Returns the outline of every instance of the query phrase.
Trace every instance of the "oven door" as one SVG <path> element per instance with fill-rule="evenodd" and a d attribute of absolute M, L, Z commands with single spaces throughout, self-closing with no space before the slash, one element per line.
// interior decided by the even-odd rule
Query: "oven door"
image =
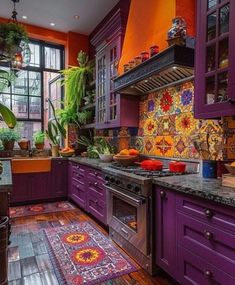
<path fill-rule="evenodd" d="M 138 196 L 132 193 L 129 193 L 119 188 L 115 187 L 105 186 L 108 190 L 109 196 L 108 211 L 108 215 L 109 227 L 115 231 L 144 254 L 146 255 L 148 254 L 147 241 L 147 213 L 148 201 L 145 197 Z"/>

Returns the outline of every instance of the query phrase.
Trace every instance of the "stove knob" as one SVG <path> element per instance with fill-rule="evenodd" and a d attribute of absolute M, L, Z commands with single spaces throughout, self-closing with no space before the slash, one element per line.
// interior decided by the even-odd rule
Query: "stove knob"
<path fill-rule="evenodd" d="M 110 180 L 111 183 L 114 183 L 115 180 L 114 177 L 111 177 Z"/>
<path fill-rule="evenodd" d="M 134 191 L 137 193 L 139 193 L 141 189 L 139 186 L 135 186 Z"/>
<path fill-rule="evenodd" d="M 106 180 L 104 181 L 109 181 L 110 179 L 111 178 L 107 175 L 105 175 L 104 179 Z"/>
<path fill-rule="evenodd" d="M 130 190 L 132 189 L 132 185 L 131 184 L 127 184 L 127 189 Z"/>
<path fill-rule="evenodd" d="M 115 182 L 118 186 L 119 185 L 121 181 L 118 179 L 117 178 Z"/>

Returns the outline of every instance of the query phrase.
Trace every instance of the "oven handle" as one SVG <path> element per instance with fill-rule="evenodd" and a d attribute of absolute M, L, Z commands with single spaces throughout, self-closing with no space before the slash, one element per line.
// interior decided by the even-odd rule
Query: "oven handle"
<path fill-rule="evenodd" d="M 110 187 L 106 185 L 104 185 L 109 191 L 116 195 L 120 196 L 122 198 L 127 199 L 132 202 L 139 206 L 139 205 L 143 205 L 145 203 L 145 199 L 136 199 L 124 193 Z"/>

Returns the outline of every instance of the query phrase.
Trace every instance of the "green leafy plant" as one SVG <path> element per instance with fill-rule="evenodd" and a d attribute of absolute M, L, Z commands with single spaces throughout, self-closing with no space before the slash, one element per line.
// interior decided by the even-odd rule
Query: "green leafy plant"
<path fill-rule="evenodd" d="M 18 132 L 14 130 L 7 128 L 1 128 L 0 131 L 0 139 L 3 143 L 4 142 L 16 141 L 20 139 L 20 136 Z"/>
<path fill-rule="evenodd" d="M 62 70 L 61 73 L 63 75 L 64 79 L 62 82 L 65 87 L 65 107 L 69 106 L 72 110 L 77 111 L 79 111 L 80 106 L 83 99 L 86 95 L 86 90 L 89 83 L 92 79 L 92 67 L 90 63 L 89 65 L 88 59 L 89 61 L 88 56 L 85 52 L 81 51 L 80 51 L 77 58 L 79 66 L 71 66 L 67 69 Z"/>
<path fill-rule="evenodd" d="M 6 23 L 0 23 L 0 46 L 1 54 L 6 57 L 10 57 L 14 55 L 19 49 L 20 42 L 23 41 L 28 41 L 28 38 L 27 33 L 23 25 L 20 24 L 16 22 L 10 22 Z"/>
<path fill-rule="evenodd" d="M 94 139 L 94 141 L 98 154 L 106 154 L 111 155 L 109 154 L 114 154 L 114 148 L 105 138 L 101 137 L 98 137 Z"/>
<path fill-rule="evenodd" d="M 56 110 L 58 117 L 62 126 L 65 126 L 69 124 L 75 124 L 79 126 L 77 127 L 81 127 L 81 125 L 86 124 L 89 119 L 91 116 L 91 112 L 86 110 L 78 112 L 74 110 L 71 106 L 69 106 L 62 109 Z"/>
<path fill-rule="evenodd" d="M 35 144 L 43 144 L 45 139 L 45 133 L 41 131 L 38 131 L 33 134 L 33 139 Z"/>
<path fill-rule="evenodd" d="M 52 109 L 53 115 L 55 117 L 50 118 L 48 121 L 48 128 L 45 132 L 46 135 L 52 146 L 53 145 L 60 145 L 60 142 L 61 138 L 65 138 L 66 136 L 66 131 L 65 129 L 59 121 L 59 120 L 56 116 L 56 114 L 54 106 L 50 99 L 48 99 L 49 104 Z"/>

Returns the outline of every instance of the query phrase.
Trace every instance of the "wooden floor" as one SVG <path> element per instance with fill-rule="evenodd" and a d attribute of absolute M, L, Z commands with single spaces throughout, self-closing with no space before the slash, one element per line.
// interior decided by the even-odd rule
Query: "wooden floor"
<path fill-rule="evenodd" d="M 91 218 L 78 209 L 70 211 L 58 212 L 57 213 L 41 215 L 12 219 L 12 225 L 11 244 L 9 250 L 9 285 L 59 285 L 55 275 L 42 237 L 40 234 L 41 229 L 50 227 L 61 226 L 74 222 L 81 221 L 89 221 Z M 115 279 L 101 283 L 103 285 L 136 285 L 140 284 L 147 285 L 155 284 L 156 285 L 172 285 L 172 283 L 163 275 L 152 278 L 143 270 L 139 270 L 139 271 L 131 273 Z M 97 225 L 103 233 L 107 234 L 98 224 Z"/>

